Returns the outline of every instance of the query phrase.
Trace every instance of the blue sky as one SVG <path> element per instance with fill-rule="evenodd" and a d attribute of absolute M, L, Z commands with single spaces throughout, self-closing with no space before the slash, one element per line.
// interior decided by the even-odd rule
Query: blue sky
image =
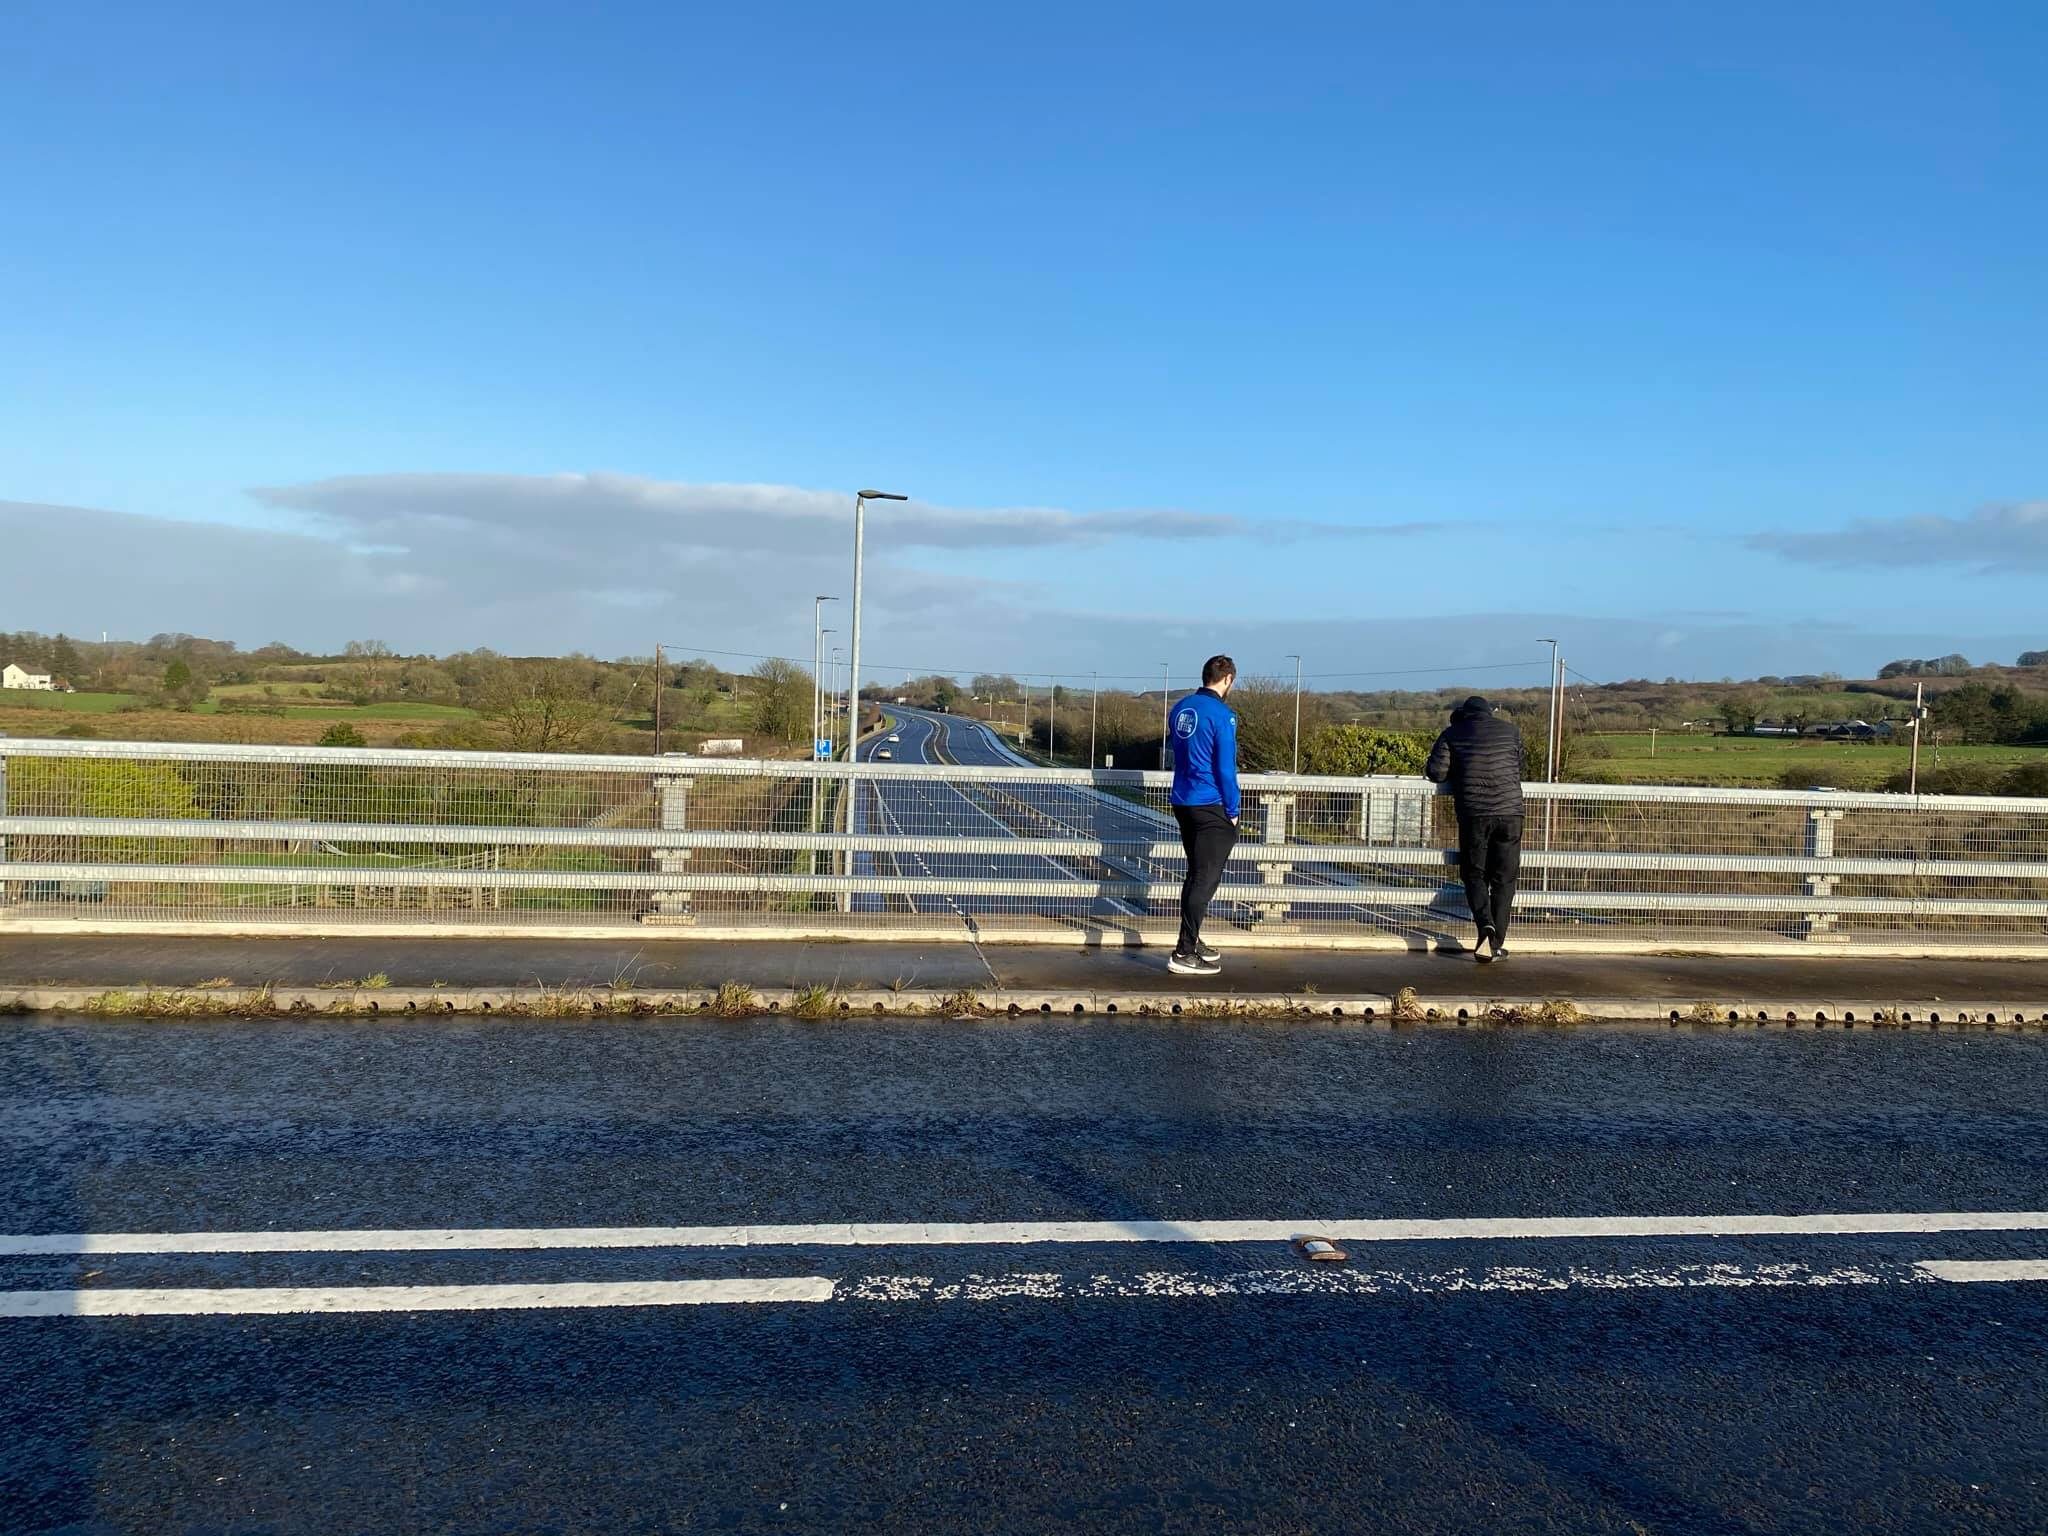
<path fill-rule="evenodd" d="M 1874 4 L 1015 7 L 27 5 L 0 39 L 0 533 L 0 626 L 325 643 L 372 634 L 402 648 L 808 651 L 811 594 L 847 591 L 847 500 L 864 483 L 916 496 L 872 525 L 868 656 L 879 663 L 1115 674 L 1230 647 L 1255 671 L 1299 649 L 1317 674 L 1410 671 L 1445 681 L 1542 654 L 1533 637 L 1561 633 L 1578 668 L 1599 677 L 1873 670 L 1892 655 L 2048 647 L 2048 304 L 2046 10 L 2036 4 Z"/>

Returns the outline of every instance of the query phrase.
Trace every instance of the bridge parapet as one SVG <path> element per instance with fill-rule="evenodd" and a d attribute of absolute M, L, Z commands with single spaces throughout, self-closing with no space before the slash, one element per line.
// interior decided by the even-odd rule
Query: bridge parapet
<path fill-rule="evenodd" d="M 0 926 L 41 929 L 358 930 L 374 923 L 449 934 L 503 929 L 599 932 L 687 918 L 700 934 L 903 938 L 907 933 L 1068 942 L 1171 938 L 1181 859 L 1161 772 L 895 762 L 874 764 L 0 739 Z M 1517 934 L 1524 948 L 2048 952 L 2048 800 L 1534 783 Z M 1250 821 L 1219 892 L 1219 918 L 1258 938 L 1341 947 L 1411 946 L 1467 932 L 1449 801 L 1420 779 L 1246 775 Z M 858 797 L 851 825 L 834 811 L 851 785 Z"/>

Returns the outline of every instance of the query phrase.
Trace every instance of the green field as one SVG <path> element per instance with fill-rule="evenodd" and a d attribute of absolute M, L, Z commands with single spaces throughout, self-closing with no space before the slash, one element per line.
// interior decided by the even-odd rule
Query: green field
<path fill-rule="evenodd" d="M 1868 744 L 1792 739 L 1658 734 L 1653 757 L 1649 734 L 1587 737 L 1588 749 L 1574 776 L 1599 782 L 1748 787 L 1779 787 L 1791 769 L 1814 770 L 1814 783 L 1844 788 L 1874 788 L 1910 765 L 1910 744 Z M 2048 748 L 2007 746 L 1941 746 L 1924 740 L 1921 755 L 1922 770 L 1970 762 L 2003 770 L 2048 760 Z"/>
<path fill-rule="evenodd" d="M 122 706 L 136 701 L 136 696 L 123 693 L 64 693 L 21 690 L 9 690 L 0 695 L 0 702 L 7 706 L 84 713 L 111 713 Z"/>

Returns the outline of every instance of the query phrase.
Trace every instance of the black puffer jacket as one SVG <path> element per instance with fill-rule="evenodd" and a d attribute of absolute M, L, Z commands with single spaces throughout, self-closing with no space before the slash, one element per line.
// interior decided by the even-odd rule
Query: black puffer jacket
<path fill-rule="evenodd" d="M 1484 699 L 1474 698 L 1457 708 L 1450 725 L 1435 741 L 1425 769 L 1430 781 L 1447 784 L 1455 797 L 1458 814 L 1463 817 L 1523 815 L 1524 806 L 1522 789 L 1523 749 L 1520 731 L 1512 722 L 1495 716 Z"/>

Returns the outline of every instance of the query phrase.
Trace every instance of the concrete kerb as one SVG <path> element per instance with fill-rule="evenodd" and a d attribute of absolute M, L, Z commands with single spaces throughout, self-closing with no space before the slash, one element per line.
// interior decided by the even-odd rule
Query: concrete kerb
<path fill-rule="evenodd" d="M 959 925 L 778 929 L 675 922 L 567 924 L 417 923 L 374 921 L 275 924 L 223 921 L 44 919 L 0 914 L 0 936 L 212 938 L 567 940 L 751 944 L 799 940 L 815 943 L 964 943 L 967 936 Z M 2048 960 L 2048 944 L 2001 939 L 1995 942 L 1946 942 L 1910 937 L 1895 940 L 1860 937 L 1846 943 L 1819 945 L 1798 939 L 1664 936 L 1641 939 L 1584 938 L 1547 934 L 1533 927 L 1517 930 L 1515 946 L 1519 954 L 1564 957 L 1704 957 L 1738 959 L 1796 959 L 1826 964 L 1855 959 L 1999 960 L 2031 958 Z M 1450 947 L 1443 940 L 1380 932 L 1341 935 L 1251 930 L 1231 932 L 1232 950 L 1378 954 L 1432 952 Z M 1169 930 L 1149 934 L 1108 922 L 1082 930 L 1064 924 L 981 935 L 984 948 L 1167 949 L 1173 940 Z"/>
<path fill-rule="evenodd" d="M 1142 1018 L 1204 1020 L 1335 1019 L 1376 1027 L 1556 1027 L 1584 1023 L 1736 1029 L 1990 1028 L 2048 1033 L 2048 1000 L 1837 1001 L 1650 999 L 1529 1000 L 1466 995 L 1150 993 L 791 988 L 647 989 L 516 987 L 276 987 L 161 988 L 138 984 L 125 987 L 48 986 L 0 989 L 0 1014 L 69 1013 L 108 1017 L 399 1018 L 438 1015 L 605 1019 L 610 1017 L 735 1018 L 783 1017 L 825 1022 L 871 1018 Z"/>

